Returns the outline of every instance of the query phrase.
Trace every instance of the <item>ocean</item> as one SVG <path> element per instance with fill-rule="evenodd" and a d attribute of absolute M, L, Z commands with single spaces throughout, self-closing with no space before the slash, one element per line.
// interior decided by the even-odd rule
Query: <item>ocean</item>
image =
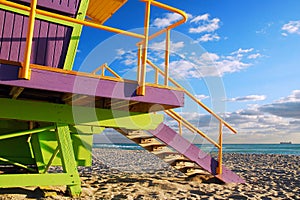
<path fill-rule="evenodd" d="M 295 155 L 300 155 L 300 144 L 224 144 L 223 147 L 223 152 L 226 153 L 232 153 L 253 154 L 274 154 Z M 125 143 L 119 144 L 106 143 L 106 144 L 95 143 L 92 148 L 112 148 L 116 149 L 135 150 L 143 150 L 143 148 L 136 144 Z M 216 152 L 217 150 L 218 149 L 212 147 L 211 145 L 201 144 L 195 144 L 205 152 Z"/>

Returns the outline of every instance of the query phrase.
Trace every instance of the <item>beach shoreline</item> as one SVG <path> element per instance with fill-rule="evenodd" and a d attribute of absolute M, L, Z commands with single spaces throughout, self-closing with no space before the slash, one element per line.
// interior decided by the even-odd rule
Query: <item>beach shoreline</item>
<path fill-rule="evenodd" d="M 299 165 L 300 156 L 290 155 L 254 154 L 249 154 L 227 153 L 223 155 L 224 164 L 246 180 L 246 184 L 221 184 L 208 182 L 198 177 L 191 178 L 187 178 L 180 172 L 174 169 L 155 156 L 143 150 L 135 150 L 103 149 L 93 149 L 93 167 L 78 168 L 82 182 L 82 195 L 80 199 L 300 199 L 300 172 Z M 36 191 L 34 187 L 17 189 L 17 194 L 13 194 L 14 190 L 10 189 L 0 189 L 0 200 L 5 199 L 30 199 L 30 195 L 34 197 Z M 71 199 L 63 193 L 65 187 L 55 187 L 53 187 L 49 190 L 57 194 L 44 199 Z"/>

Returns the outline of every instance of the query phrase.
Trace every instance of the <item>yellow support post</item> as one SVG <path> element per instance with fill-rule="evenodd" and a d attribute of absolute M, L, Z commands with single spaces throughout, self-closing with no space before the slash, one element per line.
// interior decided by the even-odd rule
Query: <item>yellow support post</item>
<path fill-rule="evenodd" d="M 169 53 L 170 49 L 170 30 L 169 28 L 166 32 L 166 42 L 165 57 L 165 70 L 164 85 L 167 86 L 168 86 L 169 78 L 169 63 L 170 51 Z"/>
<path fill-rule="evenodd" d="M 155 84 L 159 84 L 159 75 L 158 70 L 155 70 Z"/>
<path fill-rule="evenodd" d="M 22 67 L 19 73 L 19 78 L 21 78 L 29 80 L 30 78 L 30 60 L 32 47 L 32 43 L 34 31 L 34 27 L 36 12 L 37 0 L 32 0 L 31 3 L 31 7 L 29 15 L 28 28 L 26 42 L 26 47 L 25 51 L 24 60 Z"/>
<path fill-rule="evenodd" d="M 151 4 L 152 0 L 147 0 L 146 3 L 145 13 L 144 30 L 144 36 L 142 52 L 141 72 L 140 80 L 139 82 L 139 86 L 137 90 L 137 95 L 145 96 L 145 90 L 146 74 L 147 58 L 147 54 L 149 38 L 149 30 L 150 16 L 150 12 Z"/>
<path fill-rule="evenodd" d="M 138 58 L 137 75 L 137 82 L 140 83 L 141 71 L 141 65 L 142 51 L 142 44 L 138 44 L 138 50 L 137 54 Z"/>
<path fill-rule="evenodd" d="M 219 126 L 219 144 L 220 148 L 219 146 L 218 159 L 218 163 L 217 174 L 221 175 L 222 173 L 222 147 L 223 149 L 222 145 L 223 147 L 222 137 L 223 135 L 222 130 L 223 126 L 222 121 L 220 121 Z"/>

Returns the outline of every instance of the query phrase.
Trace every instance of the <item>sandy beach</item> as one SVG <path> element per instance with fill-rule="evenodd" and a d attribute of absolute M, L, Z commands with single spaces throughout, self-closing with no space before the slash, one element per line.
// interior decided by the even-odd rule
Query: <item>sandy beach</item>
<path fill-rule="evenodd" d="M 94 149 L 93 156 L 93 166 L 88 168 L 79 168 L 82 182 L 82 187 L 83 191 L 80 199 L 187 199 L 292 199 L 300 199 L 300 163 L 299 165 L 300 156 L 286 155 L 268 155 L 246 154 L 224 154 L 224 164 L 246 180 L 247 184 L 222 184 L 213 182 L 199 177 L 187 178 L 181 173 L 175 170 L 152 154 L 142 150 Z M 0 199 L 24 199 L 41 198 L 44 194 L 38 189 L 31 187 L 29 188 L 0 189 Z M 51 195 L 43 199 L 72 199 L 64 195 L 65 187 L 48 187 L 45 195 Z"/>

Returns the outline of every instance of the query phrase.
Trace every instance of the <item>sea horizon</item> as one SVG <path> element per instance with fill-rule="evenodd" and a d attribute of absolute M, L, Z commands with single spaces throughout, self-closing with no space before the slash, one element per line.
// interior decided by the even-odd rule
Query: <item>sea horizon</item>
<path fill-rule="evenodd" d="M 262 143 L 258 144 L 223 144 L 223 153 L 231 153 L 252 154 L 273 154 L 294 155 L 300 155 L 300 144 L 285 144 L 275 143 L 273 144 L 269 143 L 265 144 Z M 114 149 L 135 150 L 144 150 L 142 147 L 134 143 L 94 143 L 92 148 L 107 148 Z M 202 150 L 208 153 L 211 152 L 215 152 L 218 150 L 209 144 L 194 144 L 197 146 Z"/>

